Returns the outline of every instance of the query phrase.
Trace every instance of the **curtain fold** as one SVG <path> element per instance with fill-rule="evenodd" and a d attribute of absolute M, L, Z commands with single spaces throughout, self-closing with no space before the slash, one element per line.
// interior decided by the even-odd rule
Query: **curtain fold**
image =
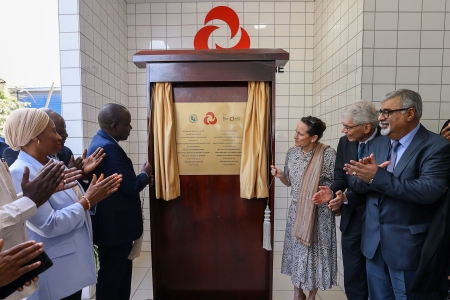
<path fill-rule="evenodd" d="M 172 200 L 180 196 L 180 186 L 176 142 L 176 132 L 175 115 L 173 101 L 172 87 L 171 83 L 154 83 L 152 90 L 152 119 L 154 142 L 154 164 L 156 199 Z"/>
<path fill-rule="evenodd" d="M 248 99 L 244 119 L 242 148 L 240 172 L 240 194 L 241 198 L 265 198 L 269 197 L 267 179 L 268 179 L 267 152 L 268 130 L 268 114 L 269 92 L 269 85 L 265 82 L 249 82 L 248 87 Z"/>

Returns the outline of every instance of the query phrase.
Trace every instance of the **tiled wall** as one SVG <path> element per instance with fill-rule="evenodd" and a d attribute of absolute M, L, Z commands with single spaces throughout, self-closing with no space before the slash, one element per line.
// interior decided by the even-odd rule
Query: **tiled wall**
<path fill-rule="evenodd" d="M 345 106 L 360 100 L 361 88 L 362 52 L 363 30 L 363 0 L 317 0 L 315 4 L 314 45 L 314 79 L 313 92 L 314 96 L 313 107 L 313 115 L 320 117 L 328 125 L 323 138 L 323 142 L 329 144 L 336 149 L 338 141 L 341 136 L 341 118 L 340 113 Z M 341 218 L 336 218 L 336 229 L 338 245 L 338 283 L 343 289 L 343 271 L 341 245 L 341 235 L 338 227 Z"/>
<path fill-rule="evenodd" d="M 126 29 L 126 5 L 124 0 L 59 0 L 60 51 L 63 112 L 69 134 L 68 145 L 75 154 L 81 154 L 83 149 L 88 146 L 92 137 L 98 129 L 97 120 L 98 109 L 108 102 L 115 102 L 128 106 L 127 46 Z M 128 151 L 128 145 L 126 141 L 122 146 Z"/>
<path fill-rule="evenodd" d="M 364 10 L 363 74 L 362 79 L 362 98 L 378 102 L 383 95 L 395 89 L 406 88 L 417 91 L 421 94 L 424 104 L 422 124 L 430 130 L 438 132 L 443 124 L 450 116 L 450 62 L 450 30 L 449 14 L 450 8 L 450 0 L 366 0 Z"/>
<path fill-rule="evenodd" d="M 118 103 L 128 107 L 132 117 L 132 130 L 129 139 L 120 143 L 134 163 L 135 171 L 139 174 L 141 165 L 147 160 L 144 154 L 146 147 L 146 127 L 145 110 L 139 110 L 136 97 L 129 101 L 128 76 L 128 65 L 129 55 L 128 48 L 126 2 L 122 0 L 59 0 L 60 28 L 60 43 L 62 98 L 63 104 L 62 114 L 66 121 L 69 138 L 66 143 L 76 155 L 80 155 L 84 148 L 88 147 L 92 138 L 99 128 L 97 121 L 98 110 L 105 104 L 112 102 Z M 143 247 L 144 251 L 150 251 L 150 241 L 148 201 L 144 201 L 145 230 Z M 145 197 L 147 189 L 140 194 Z"/>

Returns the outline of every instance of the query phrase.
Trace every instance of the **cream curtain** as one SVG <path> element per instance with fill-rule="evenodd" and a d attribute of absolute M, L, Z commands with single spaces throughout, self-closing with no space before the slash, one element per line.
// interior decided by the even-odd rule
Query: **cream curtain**
<path fill-rule="evenodd" d="M 155 186 L 157 199 L 171 200 L 180 196 L 180 186 L 178 165 L 176 145 L 176 131 L 175 116 L 173 102 L 172 87 L 171 83 L 155 83 L 152 89 L 152 120 L 154 140 L 154 158 Z"/>
<path fill-rule="evenodd" d="M 241 198 L 265 198 L 269 197 L 267 180 L 268 176 L 267 155 L 268 127 L 268 117 L 269 87 L 267 82 L 249 82 L 248 87 L 248 99 L 245 112 L 244 123 L 242 148 L 240 174 L 240 194 Z"/>

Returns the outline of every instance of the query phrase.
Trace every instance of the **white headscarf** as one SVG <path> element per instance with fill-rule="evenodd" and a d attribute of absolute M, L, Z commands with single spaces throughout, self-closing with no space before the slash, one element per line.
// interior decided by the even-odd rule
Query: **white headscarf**
<path fill-rule="evenodd" d="M 4 131 L 5 141 L 13 150 L 17 151 L 29 143 L 31 139 L 42 133 L 48 124 L 49 120 L 48 115 L 44 111 L 33 108 L 19 108 L 21 109 L 14 110 L 8 117 L 4 126 Z"/>

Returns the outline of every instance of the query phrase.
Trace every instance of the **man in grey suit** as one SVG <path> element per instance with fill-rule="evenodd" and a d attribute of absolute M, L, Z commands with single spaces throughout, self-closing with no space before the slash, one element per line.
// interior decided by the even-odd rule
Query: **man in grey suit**
<path fill-rule="evenodd" d="M 413 295 L 409 293 L 419 262 L 423 245 L 428 233 L 438 202 L 448 186 L 450 174 L 450 144 L 442 137 L 427 130 L 420 122 L 422 114 L 422 101 L 419 94 L 410 90 L 399 90 L 387 94 L 382 100 L 379 118 L 382 136 L 375 139 L 366 149 L 365 154 L 371 154 L 360 162 L 352 161 L 344 166 L 347 173 L 359 179 L 355 182 L 353 190 L 367 194 L 366 211 L 363 217 L 362 250 L 366 259 L 369 293 L 370 300 L 398 300 L 413 299 Z"/>

